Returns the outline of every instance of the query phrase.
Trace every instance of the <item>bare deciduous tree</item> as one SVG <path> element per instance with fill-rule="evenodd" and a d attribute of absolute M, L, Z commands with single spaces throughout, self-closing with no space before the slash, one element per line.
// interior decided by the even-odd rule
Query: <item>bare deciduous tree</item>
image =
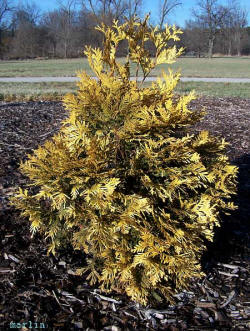
<path fill-rule="evenodd" d="M 178 6 L 182 5 L 182 1 L 178 0 L 159 0 L 159 28 L 162 29 L 168 15 Z"/>
<path fill-rule="evenodd" d="M 214 43 L 216 35 L 220 30 L 223 26 L 226 18 L 230 9 L 229 7 L 223 6 L 219 4 L 217 0 L 199 0 L 197 3 L 197 8 L 193 9 L 193 16 L 202 24 L 203 24 L 207 31 L 208 35 L 208 57 L 212 59 Z"/>
<path fill-rule="evenodd" d="M 22 4 L 17 7 L 13 10 L 12 21 L 12 28 L 17 29 L 20 25 L 28 23 L 33 24 L 37 24 L 40 17 L 40 10 L 38 6 L 34 3 L 25 3 L 27 4 Z"/>
<path fill-rule="evenodd" d="M 121 20 L 122 18 L 126 13 L 128 9 L 128 4 L 126 0 L 82 0 L 82 3 L 84 7 L 90 9 L 94 15 L 95 19 L 98 24 L 104 23 L 108 25 L 112 24 L 113 20 Z"/>
<path fill-rule="evenodd" d="M 9 12 L 13 10 L 14 7 L 13 2 L 12 0 L 1 0 L 0 3 L 0 25 L 2 24 L 5 17 Z"/>
<path fill-rule="evenodd" d="M 237 0 L 232 0 L 229 4 L 229 10 L 223 24 L 222 28 L 224 39 L 224 43 L 228 56 L 236 53 L 239 57 L 241 54 L 241 48 L 242 40 L 246 34 L 245 29 L 247 25 L 247 11 L 241 7 Z"/>
<path fill-rule="evenodd" d="M 143 1 L 144 0 L 128 0 L 128 5 L 127 3 L 128 9 L 128 17 L 131 18 L 136 15 L 140 16 L 140 12 L 142 7 Z"/>
<path fill-rule="evenodd" d="M 11 26 L 14 37 L 12 41 L 12 54 L 17 57 L 34 57 L 37 55 L 39 46 L 39 32 L 38 23 L 40 16 L 40 10 L 35 3 L 27 3 L 25 4 L 20 4 L 13 12 Z"/>
<path fill-rule="evenodd" d="M 76 0 L 68 0 L 65 2 L 59 1 L 60 5 L 60 10 L 59 8 L 60 15 L 59 26 L 59 30 L 58 32 L 63 43 L 64 49 L 64 57 L 67 58 L 68 56 L 68 50 L 73 34 L 73 27 L 74 23 L 75 13 Z"/>
<path fill-rule="evenodd" d="M 12 0 L 0 0 L 0 54 L 2 50 L 2 35 L 4 28 L 5 19 L 10 12 L 14 9 L 13 2 Z"/>
<path fill-rule="evenodd" d="M 47 29 L 47 33 L 50 40 L 50 46 L 52 47 L 52 51 L 50 51 L 54 56 L 58 55 L 66 58 L 71 55 L 69 54 L 72 47 L 73 42 L 74 38 L 74 28 L 76 24 L 76 0 L 67 0 L 65 1 L 58 1 L 59 8 L 51 12 L 48 12 L 43 18 L 43 26 Z"/>
<path fill-rule="evenodd" d="M 198 21 L 188 20 L 190 21 L 186 21 L 184 32 L 182 39 L 184 38 L 184 45 L 187 49 L 189 52 L 194 54 L 198 57 L 200 58 L 205 51 L 206 49 L 206 44 L 204 40 L 204 26 Z"/>
<path fill-rule="evenodd" d="M 238 57 L 239 56 L 241 56 L 241 41 L 244 35 L 244 28 L 246 27 L 247 23 L 247 14 L 246 10 L 242 9 L 237 3 L 235 3 L 235 7 L 233 11 L 234 12 L 233 17 L 233 21 L 232 19 L 233 25 L 233 29 L 234 41 L 236 48 Z"/>

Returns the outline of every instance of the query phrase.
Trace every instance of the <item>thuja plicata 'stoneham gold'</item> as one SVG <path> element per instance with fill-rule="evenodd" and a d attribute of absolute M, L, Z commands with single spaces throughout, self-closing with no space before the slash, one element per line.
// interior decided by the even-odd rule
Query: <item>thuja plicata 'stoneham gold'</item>
<path fill-rule="evenodd" d="M 202 276 L 200 258 L 205 249 L 205 240 L 213 241 L 214 227 L 220 225 L 219 214 L 236 208 L 230 199 L 236 191 L 237 168 L 230 164 L 225 153 L 226 141 L 211 136 L 206 130 L 196 134 L 187 133 L 189 128 L 204 116 L 204 111 L 190 110 L 187 105 L 196 97 L 193 92 L 180 96 L 173 93 L 181 74 L 168 70 L 149 86 L 144 84 L 147 77 L 157 65 L 173 63 L 184 51 L 173 45 L 182 32 L 174 26 L 167 26 L 162 31 L 150 26 L 148 16 L 143 20 L 135 17 L 120 24 L 116 21 L 110 26 L 102 25 L 96 28 L 105 36 L 102 49 L 86 47 L 85 54 L 97 79 L 93 79 L 84 72 L 79 73 L 78 93 L 65 95 L 64 106 L 70 111 L 59 132 L 50 140 L 35 150 L 21 166 L 21 170 L 30 180 L 29 189 L 18 191 L 13 202 L 31 222 L 31 230 L 43 232 L 50 243 L 49 252 L 55 254 L 56 248 L 65 243 L 72 243 L 74 248 L 86 252 L 86 267 L 78 270 L 92 284 L 97 283 L 104 292 L 113 290 L 126 294 L 133 300 L 145 305 L 152 299 L 171 301 L 176 291 L 187 288 L 192 278 Z M 126 43 L 128 52 L 125 62 L 118 61 L 116 55 L 120 42 Z M 131 68 L 135 77 L 131 79 Z M 152 57 L 149 48 L 154 50 Z"/>

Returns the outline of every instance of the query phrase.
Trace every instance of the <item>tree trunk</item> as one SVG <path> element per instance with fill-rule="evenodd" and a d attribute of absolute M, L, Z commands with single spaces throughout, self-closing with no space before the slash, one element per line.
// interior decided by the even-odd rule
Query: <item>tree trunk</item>
<path fill-rule="evenodd" d="M 231 38 L 228 43 L 228 53 L 227 51 L 229 57 L 230 56 L 232 55 L 232 43 Z"/>
<path fill-rule="evenodd" d="M 208 45 L 208 58 L 212 58 L 213 54 L 213 50 L 214 42 L 215 37 L 213 36 L 209 38 Z"/>
<path fill-rule="evenodd" d="M 2 52 L 2 30 L 0 27 L 0 57 L 2 54 L 1 55 Z"/>
<path fill-rule="evenodd" d="M 56 56 L 56 43 L 53 43 L 53 58 L 57 57 Z"/>
<path fill-rule="evenodd" d="M 64 44 L 64 58 L 67 58 L 67 41 L 65 41 Z"/>
<path fill-rule="evenodd" d="M 241 36 L 239 30 L 237 33 L 236 31 L 235 38 L 236 42 L 237 56 L 241 56 Z"/>

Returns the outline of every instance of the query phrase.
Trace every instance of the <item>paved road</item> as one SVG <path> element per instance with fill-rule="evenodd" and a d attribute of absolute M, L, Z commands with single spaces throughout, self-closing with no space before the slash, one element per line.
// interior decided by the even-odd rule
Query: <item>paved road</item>
<path fill-rule="evenodd" d="M 37 82 L 74 82 L 80 79 L 77 77 L 0 77 L 0 82 L 28 82 L 32 83 Z M 192 81 L 203 82 L 214 82 L 233 83 L 250 83 L 250 78 L 210 78 L 188 77 L 183 77 L 182 76 L 181 81 L 186 82 Z M 152 81 L 156 80 L 156 77 L 149 77 L 145 80 L 148 81 Z M 133 81 L 136 77 L 130 77 Z M 139 77 L 138 80 L 139 80 L 143 79 Z M 96 79 L 96 77 L 92 77 L 92 78 Z"/>

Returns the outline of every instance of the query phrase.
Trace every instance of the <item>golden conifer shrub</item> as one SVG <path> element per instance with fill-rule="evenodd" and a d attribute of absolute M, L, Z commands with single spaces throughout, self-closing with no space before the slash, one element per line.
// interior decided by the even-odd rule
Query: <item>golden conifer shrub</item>
<path fill-rule="evenodd" d="M 225 151 L 226 143 L 203 131 L 198 134 L 188 134 L 187 129 L 203 117 L 203 111 L 191 111 L 187 106 L 194 97 L 194 93 L 182 96 L 174 95 L 174 89 L 181 75 L 170 71 L 145 88 L 143 82 L 157 65 L 173 63 L 183 50 L 169 45 L 170 40 L 177 41 L 181 31 L 175 27 L 166 26 L 163 32 L 150 26 L 147 17 L 142 21 L 135 17 L 120 25 L 115 20 L 112 28 L 104 25 L 97 28 L 104 36 L 103 49 L 87 47 L 85 53 L 97 79 L 93 79 L 84 72 L 79 74 L 78 91 L 76 95 L 70 94 L 64 98 L 64 105 L 70 112 L 59 133 L 36 150 L 21 166 L 21 171 L 30 178 L 30 190 L 21 190 L 14 199 L 14 203 L 30 221 L 32 231 L 42 231 L 51 242 L 49 252 L 54 252 L 66 240 L 72 243 L 75 249 L 83 250 L 87 255 L 86 267 L 78 271 L 80 275 L 85 273 L 91 284 L 98 283 L 103 291 L 114 290 L 127 293 L 134 301 L 146 304 L 151 297 L 171 300 L 175 292 L 187 287 L 192 278 L 201 276 L 200 257 L 205 248 L 204 240 L 213 240 L 214 226 L 219 226 L 219 212 L 236 209 L 230 199 L 236 190 L 237 168 L 229 164 Z M 116 60 L 117 46 L 125 39 L 128 46 L 128 55 L 125 63 Z M 150 57 L 146 46 L 149 42 L 155 46 L 155 58 Z M 136 73 L 136 79 L 131 79 L 130 72 L 132 68 Z"/>

